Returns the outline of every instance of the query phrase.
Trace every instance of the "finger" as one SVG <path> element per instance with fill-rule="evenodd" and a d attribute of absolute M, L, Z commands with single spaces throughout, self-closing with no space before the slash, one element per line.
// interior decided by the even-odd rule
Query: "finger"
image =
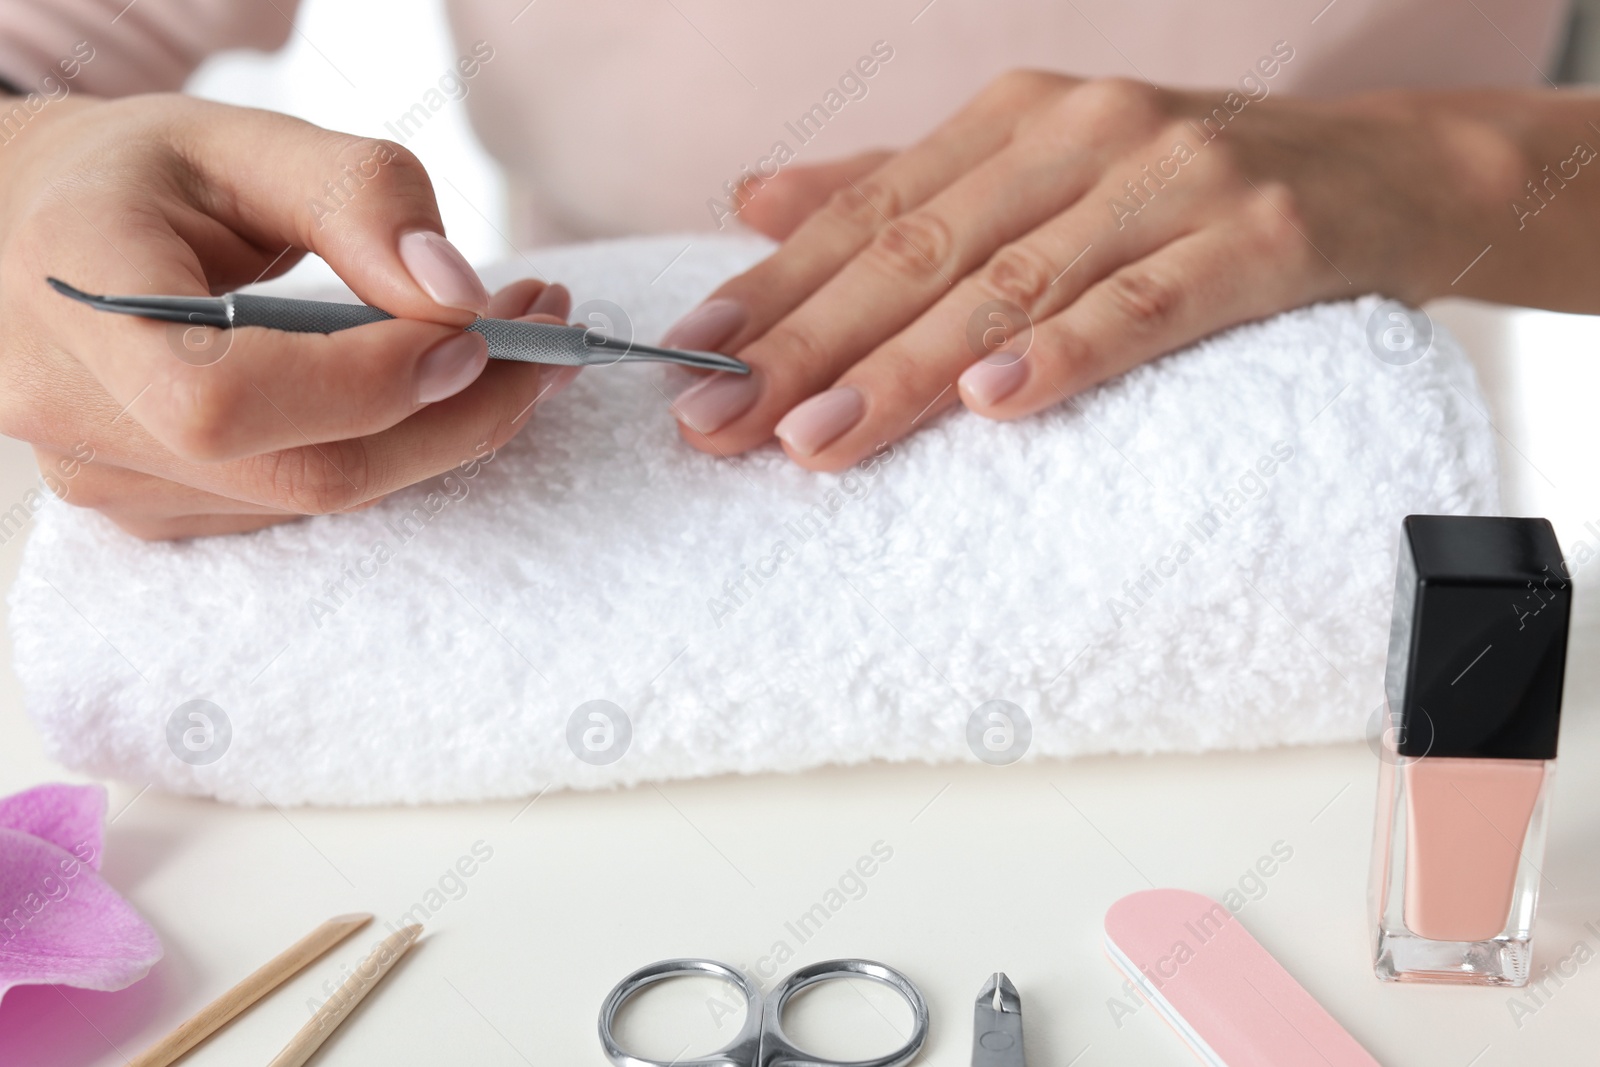
<path fill-rule="evenodd" d="M 1288 223 L 1267 221 L 1254 231 L 1245 226 L 1211 227 L 1176 241 L 1147 258 L 1124 267 L 1088 290 L 1071 308 L 1035 327 L 1028 353 L 1011 363 L 979 362 L 959 379 L 962 402 L 973 410 L 992 418 L 1010 419 L 1040 411 L 1128 369 L 1222 329 L 1296 305 L 1311 297 L 1295 278 L 1304 274 L 1285 268 L 1284 250 L 1296 248 L 1283 232 Z"/>
<path fill-rule="evenodd" d="M 369 434 L 395 424 L 425 404 L 453 394 L 476 379 L 488 357 L 481 340 L 456 328 L 415 321 L 386 322 L 330 335 L 295 333 L 253 328 L 225 331 L 104 314 L 52 292 L 43 284 L 46 273 L 111 292 L 204 293 L 198 259 L 156 207 L 124 204 L 109 190 L 73 190 L 50 214 L 57 241 L 45 243 L 29 261 L 44 268 L 17 281 L 18 302 L 31 314 L 49 316 L 47 335 L 89 369 L 120 407 L 139 403 L 133 414 L 165 448 L 195 461 L 215 461 L 298 444 Z M 131 249 L 143 265 L 136 270 L 116 251 Z"/>
<path fill-rule="evenodd" d="M 481 335 L 426 322 L 391 320 L 325 335 L 256 328 L 220 330 L 105 315 L 79 304 L 56 311 L 73 354 L 157 441 L 175 455 L 194 462 L 217 462 L 289 447 L 367 435 L 391 427 L 428 404 L 453 395 L 477 380 L 489 358 Z"/>
<path fill-rule="evenodd" d="M 789 237 L 805 218 L 821 207 L 830 195 L 853 182 L 861 180 L 887 162 L 895 154 L 884 149 L 862 153 L 843 160 L 808 166 L 794 166 L 781 170 L 772 178 L 758 177 L 741 187 L 742 204 L 737 213 L 742 223 L 775 240 L 781 241 Z"/>
<path fill-rule="evenodd" d="M 1099 174 L 1099 160 L 1081 148 L 1079 138 L 1065 135 L 1016 141 L 917 208 L 895 220 L 793 312 L 739 354 L 757 372 L 745 378 L 713 380 L 689 388 L 673 404 L 678 417 L 688 425 L 687 439 L 708 451 L 726 454 L 743 451 L 769 439 L 778 420 L 803 400 L 821 391 L 955 288 L 994 294 L 964 303 L 968 310 L 1000 295 L 1029 308 L 1050 297 L 1065 301 L 1068 285 L 1051 294 L 1051 286 L 1082 248 L 1071 244 L 1086 232 L 1105 228 L 1099 209 L 1069 216 L 1072 222 L 1035 233 L 1029 240 L 1016 241 L 1080 200 Z M 1099 258 L 1129 256 L 1131 240 L 1150 242 L 1157 227 L 1149 225 L 1102 240 Z M 942 386 L 951 381 L 935 365 L 923 373 Z M 985 267 L 975 286 L 959 281 L 981 266 Z M 1089 124 L 1068 112 L 1061 119 L 1069 127 Z"/>
<path fill-rule="evenodd" d="M 809 216 L 782 247 L 752 269 L 720 286 L 709 298 L 665 334 L 662 343 L 670 347 L 734 352 L 763 334 L 831 276 L 886 226 L 888 220 L 916 207 L 1009 142 L 1020 114 L 1036 100 L 1043 82 L 1060 83 L 1051 76 L 1020 74 L 999 79 L 927 138 L 899 154 L 862 180 L 853 180 L 830 196 L 824 207 Z"/>
<path fill-rule="evenodd" d="M 76 507 L 123 515 L 162 518 L 206 513 L 263 516 L 288 514 L 279 509 L 210 492 L 143 472 L 115 465 L 100 453 L 87 461 L 47 446 L 35 446 L 34 451 L 44 484 L 61 500 Z"/>
<path fill-rule="evenodd" d="M 184 477 L 203 487 L 298 514 L 322 514 L 347 511 L 429 478 L 486 462 L 530 422 L 537 409 L 568 387 L 582 369 L 496 360 L 466 391 L 426 407 L 397 425 L 370 436 L 284 450 L 217 465 L 184 467 Z M 559 307 L 570 298 L 555 285 L 538 293 L 533 304 Z M 521 320 L 561 324 L 562 317 L 540 313 L 521 316 Z"/>
<path fill-rule="evenodd" d="M 257 244 L 309 249 L 325 260 L 360 299 L 400 317 L 428 319 L 463 326 L 487 311 L 489 296 L 473 269 L 445 238 L 430 178 L 415 155 L 394 142 L 332 132 L 271 111 L 235 111 L 230 122 L 196 122 L 183 128 L 200 178 L 215 194 L 208 205 L 218 217 Z M 272 166 L 258 165 L 263 157 L 272 159 Z"/>
<path fill-rule="evenodd" d="M 253 530 L 296 519 L 300 516 L 210 493 L 150 475 L 35 446 L 35 454 L 44 484 L 59 498 L 68 504 L 101 512 L 128 533 L 146 540 L 160 540 Z"/>
<path fill-rule="evenodd" d="M 791 457 L 812 470 L 838 470 L 855 462 L 882 442 L 896 440 L 959 401 L 989 417 L 1008 418 L 1039 411 L 1105 379 L 1223 327 L 1289 306 L 1281 249 L 1232 218 L 1228 224 L 1157 242 L 1151 254 L 1116 267 L 1058 314 L 1034 323 L 999 349 L 980 359 L 966 345 L 968 311 L 981 294 L 949 300 L 843 377 L 838 386 L 800 405 L 779 424 L 777 433 Z"/>
<path fill-rule="evenodd" d="M 114 465 L 265 509 L 304 514 L 346 510 L 448 469 L 472 456 L 472 447 L 486 442 L 488 448 L 499 448 L 529 420 L 539 404 L 552 399 L 575 378 L 579 369 L 497 361 L 474 386 L 474 405 L 451 420 L 464 423 L 440 447 L 422 449 L 413 440 L 433 431 L 434 423 L 399 424 L 404 431 L 378 442 L 364 438 L 307 445 L 223 463 L 198 463 L 173 455 L 149 437 L 148 431 L 93 388 L 87 373 L 69 364 L 88 384 L 69 387 L 86 391 L 81 424 L 96 429 L 79 447 L 101 463 Z M 533 303 L 563 310 L 569 298 L 561 287 L 536 285 L 520 288 L 535 295 Z M 106 491 L 86 500 L 79 489 L 77 501 L 108 512 L 121 498 Z M 223 512 L 229 508 L 209 498 L 200 498 L 206 512 Z M 525 315 L 524 321 L 563 322 L 561 316 Z M 57 440 L 55 452 L 74 450 L 73 441 Z"/>
<path fill-rule="evenodd" d="M 217 342 L 228 347 L 225 360 L 199 370 L 223 372 L 210 379 L 198 374 L 199 401 L 191 390 L 156 388 L 137 412 L 146 425 L 202 427 L 203 441 L 182 440 L 174 450 L 187 458 L 214 461 L 374 434 L 397 424 L 426 405 L 455 395 L 480 377 L 489 358 L 481 335 L 420 323 L 395 320 L 328 335 L 295 334 L 284 337 L 276 331 L 252 329 L 234 331 Z M 571 303 L 566 288 L 531 279 L 499 294 L 506 318 L 518 318 L 524 311 L 560 324 Z M 520 393 L 537 387 L 535 369 L 525 366 L 495 373 L 500 386 Z M 418 337 L 432 341 L 406 378 L 393 373 L 394 353 L 416 347 Z"/>
<path fill-rule="evenodd" d="M 564 321 L 570 309 L 570 292 L 560 284 L 551 285 L 539 279 L 521 279 L 498 290 L 491 299 L 489 318 L 512 319 L 527 314 L 547 315 Z"/>

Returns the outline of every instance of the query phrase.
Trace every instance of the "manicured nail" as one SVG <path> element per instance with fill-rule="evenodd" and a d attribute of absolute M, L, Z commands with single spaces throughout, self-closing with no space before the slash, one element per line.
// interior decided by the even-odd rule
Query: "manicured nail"
<path fill-rule="evenodd" d="M 558 283 L 546 287 L 526 310 L 525 315 L 543 314 L 564 319 L 570 307 L 570 292 L 562 285 Z"/>
<path fill-rule="evenodd" d="M 743 304 L 735 300 L 720 298 L 705 302 L 686 315 L 666 331 L 660 342 L 662 347 L 705 351 L 714 350 L 734 335 L 747 321 L 748 313 Z"/>
<path fill-rule="evenodd" d="M 487 343 L 480 334 L 464 331 L 452 335 L 429 349 L 417 363 L 415 374 L 415 392 L 417 404 L 436 402 L 459 393 L 479 377 L 488 362 Z"/>
<path fill-rule="evenodd" d="M 748 375 L 738 375 L 718 372 L 710 374 L 678 395 L 672 405 L 676 417 L 701 434 L 714 433 L 748 411 L 755 403 L 761 392 L 761 383 L 754 372 Z"/>
<path fill-rule="evenodd" d="M 812 456 L 857 424 L 865 414 L 866 402 L 861 392 L 853 386 L 843 386 L 815 396 L 794 407 L 775 427 L 775 435 L 803 456 Z"/>
<path fill-rule="evenodd" d="M 444 306 L 465 310 L 481 316 L 487 314 L 490 298 L 479 277 L 459 251 L 441 234 L 420 230 L 406 233 L 399 240 L 400 257 L 415 282 L 436 302 Z"/>
<path fill-rule="evenodd" d="M 1003 353 L 998 353 L 973 364 L 958 378 L 958 389 L 979 407 L 989 407 L 1003 400 L 1017 390 L 1028 377 L 1028 370 L 1025 357 Z"/>
<path fill-rule="evenodd" d="M 583 368 L 576 366 L 561 366 L 547 369 L 541 383 L 541 390 L 536 402 L 541 405 L 549 401 L 567 389 L 576 379 Z"/>

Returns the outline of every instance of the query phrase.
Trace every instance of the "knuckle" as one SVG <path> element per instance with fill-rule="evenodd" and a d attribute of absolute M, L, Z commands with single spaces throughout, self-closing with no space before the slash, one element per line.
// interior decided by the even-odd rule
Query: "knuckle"
<path fill-rule="evenodd" d="M 1272 245 L 1282 248 L 1292 242 L 1296 245 L 1302 241 L 1301 234 L 1305 227 L 1305 222 L 1296 196 L 1289 186 L 1282 182 L 1270 181 L 1258 184 L 1258 193 L 1250 207 L 1257 232 Z"/>
<path fill-rule="evenodd" d="M 831 362 L 830 354 L 814 331 L 791 316 L 778 324 L 769 333 L 763 344 L 770 344 L 779 355 L 777 360 L 768 362 L 768 367 L 777 366 L 799 369 L 801 373 L 796 377 L 807 377 L 805 372 L 828 367 Z"/>
<path fill-rule="evenodd" d="M 869 178 L 841 187 L 831 194 L 824 208 L 825 215 L 836 223 L 855 231 L 872 231 L 885 219 L 895 217 L 899 209 L 899 197 L 893 187 L 885 183 Z"/>
<path fill-rule="evenodd" d="M 1021 242 L 1004 246 L 993 255 L 980 274 L 979 280 L 986 290 L 996 298 L 1009 300 L 1031 314 L 1037 310 L 1054 278 L 1053 267 L 1035 247 Z"/>
<path fill-rule="evenodd" d="M 320 229 L 330 216 L 341 214 L 350 204 L 358 204 L 357 211 L 383 210 L 383 201 L 391 197 L 423 193 L 431 198 L 431 187 L 424 167 L 415 155 L 395 142 L 379 138 L 361 138 L 338 135 L 338 140 L 330 151 L 325 173 L 317 176 L 317 185 L 309 201 L 310 213 L 308 221 Z M 368 193 L 374 198 L 367 202 Z"/>
<path fill-rule="evenodd" d="M 236 445 L 242 397 L 239 387 L 232 379 L 213 373 L 206 373 L 207 368 L 195 368 L 193 372 L 173 376 L 163 391 L 163 401 L 146 420 L 146 428 L 179 459 L 199 463 L 215 462 L 231 458 Z"/>
<path fill-rule="evenodd" d="M 1205 151 L 1199 153 L 1194 169 L 1204 181 L 1216 188 L 1224 190 L 1237 189 L 1249 192 L 1250 188 L 1246 182 L 1247 174 L 1241 164 L 1234 144 L 1226 142 L 1223 137 L 1206 143 Z"/>
<path fill-rule="evenodd" d="M 1083 335 L 1069 327 L 1052 323 L 1044 326 L 1036 333 L 1030 355 L 1039 359 L 1050 368 L 1056 385 L 1069 391 L 1075 390 L 1084 381 L 1093 379 L 1092 370 L 1099 362 L 1098 355 Z"/>
<path fill-rule="evenodd" d="M 365 179 L 383 184 L 413 180 L 425 173 L 424 167 L 416 155 L 396 142 L 380 138 L 353 138 L 336 153 L 335 165 L 342 172 L 355 172 Z"/>
<path fill-rule="evenodd" d="M 271 505 L 300 515 L 321 515 L 345 511 L 362 502 L 367 495 L 370 455 L 361 440 L 347 440 L 315 446 L 296 447 L 265 454 L 254 459 L 266 498 Z"/>
<path fill-rule="evenodd" d="M 1170 278 L 1145 266 L 1133 266 L 1117 272 L 1105 281 L 1106 295 L 1121 318 L 1141 331 L 1154 331 L 1168 324 L 1179 314 L 1184 298 L 1184 288 Z"/>
<path fill-rule="evenodd" d="M 1129 118 L 1146 116 L 1156 113 L 1160 93 L 1145 83 L 1127 78 L 1109 77 L 1086 81 L 1072 93 L 1072 105 L 1082 113 L 1090 117 L 1125 123 Z"/>
<path fill-rule="evenodd" d="M 1159 153 L 1161 157 L 1170 159 L 1185 166 L 1197 156 L 1193 146 L 1196 141 L 1196 132 L 1182 120 L 1164 121 L 1154 134 L 1149 148 Z M 1219 148 L 1224 146 L 1209 142 L 1205 142 L 1211 148 Z"/>
<path fill-rule="evenodd" d="M 986 94 L 997 103 L 1007 106 L 1014 106 L 1019 103 L 1033 100 L 1058 90 L 1064 85 L 1071 84 L 1071 80 L 1053 72 L 1035 68 L 1018 68 L 1006 72 L 991 82 Z"/>
<path fill-rule="evenodd" d="M 897 277 L 915 279 L 940 276 L 950 256 L 954 241 L 949 226 L 934 213 L 919 210 L 901 217 L 879 232 L 870 247 L 870 254 L 877 265 Z"/>

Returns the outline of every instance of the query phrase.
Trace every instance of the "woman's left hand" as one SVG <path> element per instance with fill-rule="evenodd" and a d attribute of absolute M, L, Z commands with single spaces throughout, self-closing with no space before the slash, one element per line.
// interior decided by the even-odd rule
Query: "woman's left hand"
<path fill-rule="evenodd" d="M 754 367 L 752 376 L 710 375 L 673 401 L 684 438 L 707 453 L 741 453 L 778 435 L 790 457 L 812 470 L 841 470 L 959 402 L 983 416 L 1007 420 L 1048 408 L 1101 381 L 1224 327 L 1322 299 L 1353 297 L 1376 289 L 1413 303 L 1449 290 L 1452 279 L 1517 220 L 1503 206 L 1518 193 L 1527 165 L 1510 140 L 1466 108 L 1428 108 L 1400 93 L 1334 103 L 1246 97 L 1239 92 L 1174 92 L 1122 80 L 1085 81 L 1036 71 L 1003 76 L 926 140 L 901 153 L 823 168 L 794 168 L 747 192 L 746 218 L 771 231 L 799 223 L 773 256 L 723 286 L 667 334 L 668 344 L 736 353 Z M 1477 267 L 1477 283 L 1520 268 L 1509 256 Z"/>

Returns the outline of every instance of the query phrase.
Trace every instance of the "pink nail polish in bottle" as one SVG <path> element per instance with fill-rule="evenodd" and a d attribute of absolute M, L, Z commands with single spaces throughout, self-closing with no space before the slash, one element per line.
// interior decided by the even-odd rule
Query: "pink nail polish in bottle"
<path fill-rule="evenodd" d="M 1375 970 L 1380 979 L 1520 986 L 1528 980 L 1533 926 L 1558 734 L 1572 585 L 1552 528 L 1544 519 L 1410 516 L 1403 524 L 1386 679 L 1388 722 L 1383 748 L 1371 888 L 1375 933 Z"/>

